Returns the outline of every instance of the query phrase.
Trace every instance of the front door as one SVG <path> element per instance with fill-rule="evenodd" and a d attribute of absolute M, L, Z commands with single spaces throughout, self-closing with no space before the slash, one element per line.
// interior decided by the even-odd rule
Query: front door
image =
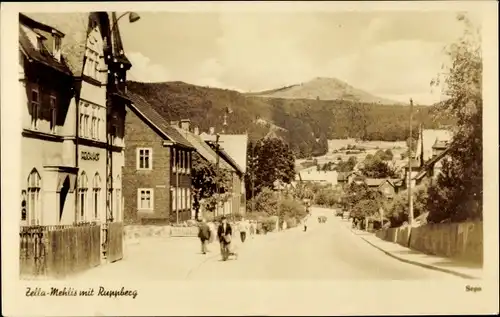
<path fill-rule="evenodd" d="M 67 175 L 60 190 L 59 195 L 59 223 L 61 223 L 63 215 L 64 215 L 64 207 L 67 200 L 68 195 L 70 187 L 70 181 L 68 176 Z"/>

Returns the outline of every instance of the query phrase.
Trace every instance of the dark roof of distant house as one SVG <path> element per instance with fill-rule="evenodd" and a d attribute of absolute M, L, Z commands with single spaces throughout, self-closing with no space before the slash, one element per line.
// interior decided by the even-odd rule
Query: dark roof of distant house
<path fill-rule="evenodd" d="M 52 26 L 43 24 L 28 17 L 20 13 L 19 20 L 19 38 L 20 50 L 29 58 L 50 67 L 67 75 L 73 75 L 66 61 L 64 56 L 62 56 L 60 62 L 53 56 L 48 48 L 43 43 L 41 48 L 35 48 L 36 43 L 33 43 L 30 39 L 30 35 L 36 34 L 37 37 L 47 38 L 44 32 L 49 33 L 56 32 L 64 36 L 64 34 Z"/>
<path fill-rule="evenodd" d="M 184 130 L 177 126 L 170 126 L 175 129 L 185 137 L 196 150 L 199 155 L 209 162 L 215 164 L 217 161 L 217 153 L 198 135 L 196 135 L 190 131 Z M 229 164 L 221 155 L 219 162 L 220 168 L 233 171 L 237 170 Z"/>
<path fill-rule="evenodd" d="M 448 141 L 444 140 L 436 140 L 436 141 L 432 148 L 439 149 L 444 149 L 448 147 L 449 143 Z"/>
<path fill-rule="evenodd" d="M 159 113 L 154 110 L 152 106 L 140 96 L 130 92 L 127 93 L 128 98 L 133 102 L 130 107 L 134 108 L 139 115 L 141 117 L 158 130 L 157 132 L 167 139 L 175 143 L 188 148 L 193 148 L 190 142 L 185 138 L 164 119 Z"/>
<path fill-rule="evenodd" d="M 422 169 L 422 170 L 416 177 L 416 179 L 420 179 L 426 175 L 427 170 L 431 167 L 437 162 L 441 160 L 444 156 L 446 156 L 451 149 L 453 147 L 449 146 L 443 151 L 443 152 L 426 162 Z"/>

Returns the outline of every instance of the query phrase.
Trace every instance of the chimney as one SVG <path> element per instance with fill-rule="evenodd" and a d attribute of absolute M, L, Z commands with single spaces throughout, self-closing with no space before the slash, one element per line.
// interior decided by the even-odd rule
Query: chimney
<path fill-rule="evenodd" d="M 173 126 L 179 127 L 179 121 L 170 121 L 170 124 Z"/>
<path fill-rule="evenodd" d="M 184 130 L 189 131 L 190 129 L 190 119 L 181 119 L 181 128 Z"/>
<path fill-rule="evenodd" d="M 214 135 L 215 133 L 215 128 L 214 127 L 210 127 L 209 129 L 209 133 L 210 135 Z"/>
<path fill-rule="evenodd" d="M 196 126 L 194 129 L 194 133 L 195 135 L 199 135 L 200 133 L 199 132 L 199 128 Z"/>

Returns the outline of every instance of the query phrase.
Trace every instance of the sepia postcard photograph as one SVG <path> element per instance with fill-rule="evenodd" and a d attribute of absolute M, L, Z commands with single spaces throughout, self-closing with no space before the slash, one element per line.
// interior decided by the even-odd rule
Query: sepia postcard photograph
<path fill-rule="evenodd" d="M 498 314 L 498 4 L 491 1 L 429 2 L 235 1 L 231 2 L 173 2 L 3 3 L 1 25 L 2 280 L 3 316 L 308 315 Z"/>

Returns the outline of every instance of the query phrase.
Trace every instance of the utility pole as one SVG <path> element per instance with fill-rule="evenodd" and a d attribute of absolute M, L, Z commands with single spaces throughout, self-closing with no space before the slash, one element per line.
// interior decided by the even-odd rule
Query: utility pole
<path fill-rule="evenodd" d="M 408 221 L 409 225 L 413 224 L 414 217 L 413 212 L 413 207 L 412 184 L 412 148 L 411 150 L 413 138 L 412 137 L 412 127 L 413 105 L 413 101 L 410 97 L 410 105 L 409 128 L 409 136 L 408 159 L 408 190 L 409 210 Z"/>
<path fill-rule="evenodd" d="M 179 163 L 181 155 L 180 154 L 179 149 L 177 149 L 176 152 L 175 163 L 176 169 L 175 177 L 176 175 L 176 186 L 175 193 L 176 197 L 175 200 L 176 218 L 176 222 L 178 225 L 179 221 L 179 197 L 180 199 L 179 190 L 179 175 L 180 165 Z"/>
<path fill-rule="evenodd" d="M 219 154 L 219 140 L 220 136 L 217 132 L 216 137 L 216 144 L 215 142 L 216 150 L 216 203 L 215 216 L 219 215 L 218 214 L 219 204 L 219 162 L 220 161 Z"/>
<path fill-rule="evenodd" d="M 254 190 L 255 182 L 255 149 L 256 143 L 252 143 L 252 159 L 251 163 L 252 165 L 251 174 L 252 194 L 252 212 L 256 211 L 255 210 Z"/>

